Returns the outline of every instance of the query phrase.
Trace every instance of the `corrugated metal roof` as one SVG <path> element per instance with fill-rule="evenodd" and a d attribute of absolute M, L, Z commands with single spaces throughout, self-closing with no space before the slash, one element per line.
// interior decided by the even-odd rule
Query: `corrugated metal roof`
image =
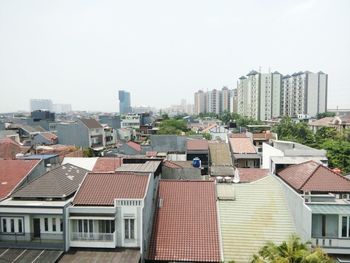
<path fill-rule="evenodd" d="M 222 239 L 223 243 L 224 261 L 227 262 L 233 260 L 237 263 L 243 263 L 250 262 L 252 255 L 257 252 L 268 241 L 272 241 L 278 244 L 287 239 L 289 235 L 296 231 L 292 217 L 289 211 L 282 186 L 276 179 L 271 176 L 266 177 L 253 183 L 239 184 L 234 184 L 236 198 L 235 201 L 219 200 L 219 210 Z"/>
<path fill-rule="evenodd" d="M 231 155 L 228 144 L 226 143 L 210 143 L 209 146 L 210 158 L 212 166 L 213 165 L 219 166 L 222 165 L 233 165 Z"/>
<path fill-rule="evenodd" d="M 144 163 L 138 163 L 124 164 L 118 168 L 117 167 L 116 171 L 121 172 L 140 172 L 151 173 L 156 171 L 161 163 L 161 161 L 148 161 Z"/>
<path fill-rule="evenodd" d="M 233 184 L 223 183 L 218 183 L 217 186 L 217 198 L 220 200 L 233 200 L 235 199 L 235 195 L 234 186 Z"/>
<path fill-rule="evenodd" d="M 350 205 L 348 204 L 341 205 L 339 204 L 307 204 L 310 208 L 311 209 L 313 214 L 350 214 Z"/>
<path fill-rule="evenodd" d="M 69 163 L 87 170 L 92 171 L 97 161 L 98 157 L 85 158 L 83 157 L 65 157 L 63 160 L 62 165 Z"/>

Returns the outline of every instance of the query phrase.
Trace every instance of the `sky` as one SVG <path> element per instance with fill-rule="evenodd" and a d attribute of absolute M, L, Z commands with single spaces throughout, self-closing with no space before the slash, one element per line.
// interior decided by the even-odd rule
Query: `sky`
<path fill-rule="evenodd" d="M 322 71 L 328 74 L 328 108 L 350 108 L 350 0 L 307 0 L 301 1 L 275 0 L 215 0 L 149 0 L 145 1 L 69 0 L 52 1 L 48 0 L 0 0 L 0 113 L 22 110 L 29 111 L 29 99 L 51 99 L 55 103 L 71 103 L 74 110 L 118 112 L 118 90 L 130 90 L 132 106 L 147 106 L 164 107 L 174 104 L 180 104 L 181 99 L 186 99 L 188 103 L 193 103 L 194 92 L 200 89 L 205 90 L 224 87 L 235 88 L 239 77 L 254 69 L 264 72 L 276 70 L 283 74 L 291 74 L 298 71 Z"/>

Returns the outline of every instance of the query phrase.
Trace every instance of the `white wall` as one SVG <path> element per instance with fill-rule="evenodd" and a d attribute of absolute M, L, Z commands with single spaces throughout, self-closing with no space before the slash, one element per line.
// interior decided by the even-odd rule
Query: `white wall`
<path fill-rule="evenodd" d="M 284 156 L 284 153 L 281 151 L 266 143 L 263 143 L 262 148 L 262 164 L 261 168 L 265 169 L 269 169 L 271 173 L 271 157 L 276 156 Z"/>

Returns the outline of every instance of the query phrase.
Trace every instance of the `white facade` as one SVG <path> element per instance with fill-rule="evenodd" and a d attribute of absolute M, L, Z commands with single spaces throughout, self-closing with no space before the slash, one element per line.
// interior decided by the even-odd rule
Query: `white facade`
<path fill-rule="evenodd" d="M 214 89 L 215 90 L 209 91 L 207 93 L 207 99 L 206 104 L 207 102 L 207 112 L 209 112 L 219 114 L 220 112 L 220 93 L 218 90 Z"/>
<path fill-rule="evenodd" d="M 123 117 L 121 121 L 121 128 L 128 128 L 139 129 L 140 127 L 140 116 L 137 114 L 128 114 Z"/>
<path fill-rule="evenodd" d="M 194 114 L 205 113 L 214 113 L 219 114 L 226 111 L 232 112 L 232 104 L 233 90 L 228 89 L 227 87 L 224 87 L 220 90 L 214 89 L 210 91 L 204 92 L 200 90 L 194 94 Z"/>

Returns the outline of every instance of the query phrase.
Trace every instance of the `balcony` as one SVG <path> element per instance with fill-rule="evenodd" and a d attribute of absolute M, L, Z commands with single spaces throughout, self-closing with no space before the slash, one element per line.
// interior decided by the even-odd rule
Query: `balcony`
<path fill-rule="evenodd" d="M 323 249 L 328 253 L 335 253 L 350 254 L 350 248 L 349 250 L 350 244 L 350 238 L 345 238 L 325 237 L 312 237 L 311 242 L 314 247 L 320 247 Z"/>
<path fill-rule="evenodd" d="M 95 232 L 91 233 L 79 232 L 72 232 L 71 235 L 71 240 L 74 241 L 94 241 L 110 242 L 114 242 L 114 233 L 101 233 Z"/>
<path fill-rule="evenodd" d="M 0 232 L 0 247 L 8 247 L 21 248 L 23 247 L 36 249 L 34 248 L 55 249 L 64 249 L 64 241 L 62 233 L 52 234 L 54 233 L 40 233 L 40 235 L 37 233 L 8 233 Z"/>

